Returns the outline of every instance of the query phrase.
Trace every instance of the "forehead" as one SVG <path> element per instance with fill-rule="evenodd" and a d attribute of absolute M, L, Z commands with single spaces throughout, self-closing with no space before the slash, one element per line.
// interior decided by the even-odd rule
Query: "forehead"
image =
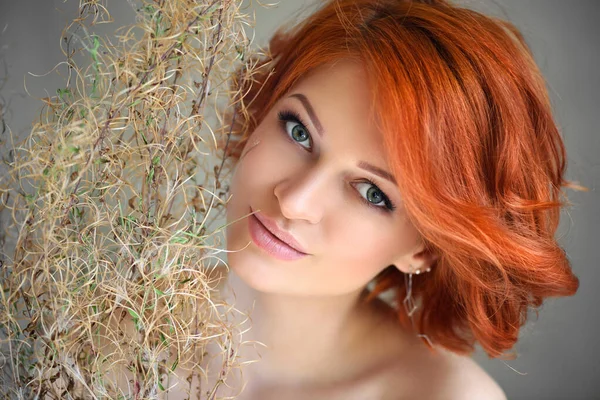
<path fill-rule="evenodd" d="M 371 104 L 371 95 L 369 86 L 368 77 L 364 68 L 360 63 L 349 60 L 339 60 L 334 63 L 326 64 L 313 69 L 297 82 L 291 90 L 300 89 L 312 92 L 316 95 L 318 95 L 318 99 L 314 99 L 315 102 L 321 99 L 337 99 L 340 106 L 359 108 L 364 111 L 369 111 L 370 107 L 364 107 Z"/>

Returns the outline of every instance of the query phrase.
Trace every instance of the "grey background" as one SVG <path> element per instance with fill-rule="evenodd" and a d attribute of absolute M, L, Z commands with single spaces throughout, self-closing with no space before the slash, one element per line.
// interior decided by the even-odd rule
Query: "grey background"
<path fill-rule="evenodd" d="M 600 137 L 598 133 L 600 94 L 600 79 L 597 71 L 600 64 L 599 36 L 600 2 L 593 0 L 560 1 L 556 0 L 463 0 L 461 4 L 510 20 L 523 32 L 546 78 L 557 121 L 563 134 L 569 158 L 567 177 L 591 188 L 588 193 L 569 192 L 569 197 L 574 206 L 564 212 L 558 236 L 570 259 L 575 273 L 580 279 L 580 290 L 571 298 L 550 299 L 544 304 L 537 320 L 534 314 L 522 331 L 520 339 L 515 348 L 520 357 L 512 361 L 490 360 L 480 350 L 473 356 L 503 387 L 509 399 L 600 399 L 600 379 L 598 329 L 600 325 L 599 292 L 596 288 L 600 281 L 596 252 L 600 243 L 600 197 L 598 190 L 600 183 Z M 23 138 L 39 111 L 40 103 L 25 94 L 24 83 L 33 97 L 43 97 L 55 94 L 62 80 L 54 72 L 43 78 L 35 78 L 25 73 L 44 74 L 64 58 L 59 49 L 61 30 L 72 17 L 79 1 L 39 0 L 0 0 L 0 87 L 0 96 L 8 107 L 6 120 L 14 133 Z M 282 0 L 278 8 L 267 9 L 256 7 L 257 28 L 255 42 L 263 45 L 278 25 L 293 23 L 294 19 L 306 14 L 306 6 L 315 2 L 304 0 Z M 106 0 L 107 5 L 116 20 L 109 29 L 133 22 L 134 13 L 126 0 Z M 0 146 L 7 146 L 7 134 L 0 138 Z"/>

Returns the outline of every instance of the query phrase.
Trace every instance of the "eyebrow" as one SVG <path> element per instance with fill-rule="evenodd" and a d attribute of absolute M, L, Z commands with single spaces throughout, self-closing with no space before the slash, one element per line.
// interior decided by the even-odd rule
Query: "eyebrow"
<path fill-rule="evenodd" d="M 303 94 L 299 93 L 295 93 L 290 96 L 298 99 L 302 103 L 306 110 L 312 122 L 320 136 L 323 136 L 323 129 L 321 124 L 315 113 L 313 108 L 307 97 Z"/>
<path fill-rule="evenodd" d="M 289 96 L 298 99 L 302 103 L 306 110 L 310 118 L 312 123 L 315 127 L 319 135 L 322 137 L 324 133 L 323 127 L 315 113 L 314 109 L 308 99 L 304 94 L 300 93 L 295 93 Z M 396 181 L 393 175 L 388 172 L 365 161 L 360 161 L 357 165 L 360 169 L 366 170 L 391 182 L 396 186 Z"/>

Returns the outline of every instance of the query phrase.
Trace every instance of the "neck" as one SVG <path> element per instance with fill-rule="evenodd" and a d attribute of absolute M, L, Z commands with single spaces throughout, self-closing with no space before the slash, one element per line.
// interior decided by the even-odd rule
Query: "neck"
<path fill-rule="evenodd" d="M 251 321 L 250 330 L 244 334 L 243 341 L 258 342 L 265 346 L 256 346 L 255 356 L 249 359 L 260 357 L 260 361 L 244 369 L 244 376 L 246 381 L 264 384 L 287 384 L 291 385 L 330 380 L 344 376 L 357 366 L 357 354 L 352 352 L 362 347 L 358 343 L 367 336 L 364 307 L 360 301 L 360 291 L 344 295 L 324 297 L 293 296 L 258 292 L 245 284 L 234 272 L 229 272 L 227 290 L 229 298 L 228 302 L 241 311 L 249 314 Z M 250 350 L 242 350 L 240 354 L 244 357 Z"/>

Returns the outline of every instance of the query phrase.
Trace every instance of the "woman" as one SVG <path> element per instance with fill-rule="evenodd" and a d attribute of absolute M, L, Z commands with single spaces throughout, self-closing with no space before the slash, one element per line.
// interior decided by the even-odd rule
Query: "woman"
<path fill-rule="evenodd" d="M 439 0 L 331 0 L 297 27 L 275 35 L 270 43 L 270 56 L 260 61 L 258 72 L 247 78 L 242 70 L 235 80 L 242 106 L 232 114 L 239 140 L 227 153 L 236 161 L 226 219 L 230 295 L 237 308 L 251 310 L 252 328 L 243 339 L 265 344 L 254 353 L 240 353 L 241 359 L 262 358 L 242 370 L 246 387 L 238 399 L 505 399 L 501 387 L 468 357 L 478 342 L 490 357 L 498 357 L 515 344 L 529 306 L 539 307 L 545 297 L 573 295 L 579 287 L 565 254 L 553 238 L 559 219 L 561 186 L 571 186 L 564 178 L 566 153 L 553 118 L 543 80 L 521 35 L 512 25 Z M 234 393 L 243 385 L 241 380 L 228 383 Z"/>

